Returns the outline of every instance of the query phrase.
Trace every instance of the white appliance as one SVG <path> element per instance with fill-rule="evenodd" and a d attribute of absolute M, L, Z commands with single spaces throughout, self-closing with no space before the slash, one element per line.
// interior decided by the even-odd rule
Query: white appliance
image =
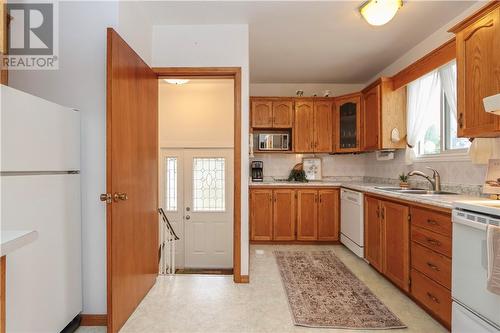
<path fill-rule="evenodd" d="M 2 85 L 0 94 L 1 102 L 1 230 L 34 230 L 38 232 L 38 240 L 7 256 L 6 294 L 6 332 L 54 333 L 59 332 L 82 311 L 82 297 L 80 179 L 80 117 L 79 112 Z"/>
<path fill-rule="evenodd" d="M 258 150 L 267 151 L 284 151 L 289 150 L 289 135 L 286 133 L 272 133 L 268 134 L 258 134 Z"/>
<path fill-rule="evenodd" d="M 359 257 L 364 258 L 364 226 L 363 205 L 364 207 L 363 193 L 342 188 L 341 191 L 341 234 L 340 239 L 342 244 L 343 244 Z"/>
<path fill-rule="evenodd" d="M 486 228 L 488 224 L 500 225 L 500 202 L 489 200 L 478 200 L 476 201 L 461 201 L 454 203 L 454 208 L 452 216 L 453 225 L 452 256 L 452 296 L 453 300 L 452 313 L 452 332 L 461 333 L 488 332 L 500 332 L 500 296 L 490 292 L 486 289 L 487 276 Z"/>

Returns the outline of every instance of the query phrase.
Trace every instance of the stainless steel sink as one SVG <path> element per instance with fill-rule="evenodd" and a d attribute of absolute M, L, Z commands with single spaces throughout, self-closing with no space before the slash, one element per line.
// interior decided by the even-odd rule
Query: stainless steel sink
<path fill-rule="evenodd" d="M 390 187 L 375 187 L 375 190 L 376 189 L 393 192 L 397 193 L 408 194 L 430 195 L 455 195 L 459 193 L 457 193 L 442 191 L 432 191 L 424 189 L 418 188 L 410 188 Z"/>

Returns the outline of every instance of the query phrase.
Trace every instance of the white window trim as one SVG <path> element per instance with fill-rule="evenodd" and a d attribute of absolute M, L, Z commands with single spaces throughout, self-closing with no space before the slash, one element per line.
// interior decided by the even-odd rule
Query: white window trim
<path fill-rule="evenodd" d="M 443 162 L 466 161 L 472 161 L 468 153 L 468 149 L 456 149 L 451 151 L 450 150 L 437 154 L 426 154 L 418 155 L 414 158 L 414 162 Z"/>

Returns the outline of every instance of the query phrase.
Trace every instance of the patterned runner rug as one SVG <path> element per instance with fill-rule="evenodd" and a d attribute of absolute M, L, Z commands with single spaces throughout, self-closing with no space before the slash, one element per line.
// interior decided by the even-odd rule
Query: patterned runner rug
<path fill-rule="evenodd" d="M 332 251 L 274 251 L 295 325 L 310 327 L 354 329 L 380 329 L 403 328 L 407 327 L 364 285 L 335 255 Z"/>

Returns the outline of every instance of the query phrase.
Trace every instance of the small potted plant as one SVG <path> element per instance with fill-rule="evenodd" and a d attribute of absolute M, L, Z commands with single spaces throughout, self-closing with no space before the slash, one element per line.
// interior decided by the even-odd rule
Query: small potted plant
<path fill-rule="evenodd" d="M 409 186 L 408 179 L 408 175 L 404 173 L 403 173 L 399 175 L 399 179 L 400 181 L 399 186 L 402 188 L 408 188 Z"/>

